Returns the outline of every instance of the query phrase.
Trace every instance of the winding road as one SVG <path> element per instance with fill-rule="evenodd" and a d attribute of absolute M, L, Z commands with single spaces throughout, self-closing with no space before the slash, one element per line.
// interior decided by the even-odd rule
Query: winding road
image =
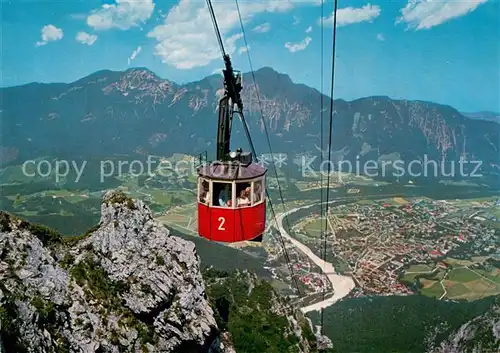
<path fill-rule="evenodd" d="M 283 226 L 283 221 L 285 217 L 299 210 L 313 207 L 322 204 L 320 203 L 314 204 L 292 209 L 277 216 L 277 227 L 282 237 L 287 239 L 297 248 L 310 258 L 312 262 L 322 269 L 323 272 L 331 283 L 334 293 L 331 297 L 317 303 L 300 308 L 304 313 L 321 310 L 333 304 L 349 294 L 351 290 L 355 287 L 355 283 L 351 277 L 336 274 L 334 266 L 315 255 L 309 248 L 290 235 Z M 329 204 L 340 202 L 338 201 L 330 201 Z"/>

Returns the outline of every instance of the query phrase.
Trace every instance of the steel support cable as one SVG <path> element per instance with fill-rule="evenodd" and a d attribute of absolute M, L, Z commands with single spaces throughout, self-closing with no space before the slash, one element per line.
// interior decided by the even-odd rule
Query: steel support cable
<path fill-rule="evenodd" d="M 219 45 L 223 58 L 224 59 L 226 55 L 226 52 L 225 52 L 221 34 L 220 33 L 215 14 L 214 10 L 212 6 L 211 0 L 206 0 L 207 6 L 209 10 L 211 17 L 212 23 L 213 23 Z"/>
<path fill-rule="evenodd" d="M 320 50 L 320 159 L 321 161 L 320 168 L 320 218 L 321 222 L 327 222 L 324 215 L 323 194 L 323 174 L 321 170 L 321 166 L 323 165 L 324 157 L 323 153 L 324 141 L 323 143 L 324 135 L 324 120 L 323 107 L 324 103 L 323 94 L 323 85 L 324 63 L 324 49 L 323 51 L 324 43 L 324 1 L 321 1 L 321 32 L 320 39 L 321 43 Z M 325 236 L 325 229 L 321 226 L 321 231 L 320 238 L 322 242 Z M 323 273 L 325 272 L 323 267 Z"/>
<path fill-rule="evenodd" d="M 264 118 L 264 114 L 261 101 L 256 79 L 255 76 L 251 59 L 248 48 L 248 46 L 240 12 L 238 2 L 239 1 L 235 0 L 238 12 L 241 27 L 246 48 L 247 48 L 247 56 L 251 72 L 252 78 L 256 92 L 257 99 L 260 112 L 262 124 L 264 127 L 266 138 L 268 144 L 271 157 L 274 161 L 274 156 L 266 123 Z M 282 191 L 280 184 L 276 166 L 273 164 L 275 173 L 275 177 L 277 182 L 280 198 L 282 203 L 283 211 L 286 212 L 286 208 L 284 202 Z M 287 224 L 287 226 L 290 230 L 289 220 L 288 222 L 288 217 L 285 217 Z"/>
<path fill-rule="evenodd" d="M 290 258 L 286 249 L 286 245 L 280 232 L 278 232 L 279 234 L 278 238 L 281 244 L 290 273 L 292 279 L 294 283 L 298 293 L 300 296 L 300 289 L 290 261 Z M 240 116 L 242 117 L 242 121 L 250 146 L 254 158 L 257 158 L 256 153 L 250 134 L 247 124 L 242 112 L 239 112 Z M 267 188 L 265 188 L 266 196 L 270 206 L 272 215 L 277 227 L 278 227 L 278 223 L 275 211 L 273 206 L 272 201 Z"/>
<path fill-rule="evenodd" d="M 247 56 L 251 72 L 252 78 L 256 92 L 257 99 L 260 112 L 261 120 L 262 124 L 264 127 L 266 138 L 268 144 L 271 157 L 274 161 L 274 156 L 266 123 L 264 118 L 264 114 L 261 101 L 258 87 L 254 72 L 252 63 L 248 48 L 248 44 L 239 8 L 238 2 L 239 1 L 235 0 L 239 17 L 241 27 L 246 48 L 247 48 Z M 286 209 L 284 202 L 284 198 L 283 197 L 276 166 L 275 166 L 273 162 L 274 169 L 280 197 L 282 204 L 284 213 Z M 285 217 L 287 223 L 287 227 L 291 228 L 288 221 L 288 217 Z"/>
<path fill-rule="evenodd" d="M 325 211 L 326 217 L 328 217 L 329 203 L 330 178 L 331 166 L 330 159 L 331 161 L 332 137 L 332 133 L 334 109 L 334 93 L 335 71 L 335 56 L 336 52 L 335 48 L 336 44 L 336 32 L 337 18 L 338 0 L 334 0 L 333 23 L 332 53 L 331 79 L 330 100 L 329 134 L 328 147 L 328 170 L 327 175 L 326 198 Z M 321 334 L 324 334 L 324 308 L 321 311 Z M 326 237 L 325 235 L 323 245 L 324 255 L 323 261 L 326 262 Z M 325 290 L 323 290 L 323 300 L 325 300 Z M 325 227 L 325 232 L 328 222 L 326 218 Z"/>
<path fill-rule="evenodd" d="M 261 120 L 264 127 L 267 141 L 272 160 L 274 160 L 274 154 L 273 154 L 266 122 L 265 122 L 263 110 L 259 92 L 251 58 L 248 44 L 244 27 L 238 2 L 237 0 L 235 2 L 239 18 L 241 28 L 245 45 L 251 73 L 255 89 L 260 112 Z M 286 246 L 280 231 L 279 232 L 279 239 L 281 243 L 290 272 L 291 277 L 294 282 L 299 295 L 300 295 L 300 289 L 297 280 L 290 262 L 290 258 L 286 249 Z M 245 120 L 242 111 L 241 115 L 246 134 L 255 159 L 257 159 L 257 155 Z M 277 185 L 284 212 L 286 212 L 286 208 L 285 206 L 276 166 L 273 163 Z M 276 214 L 267 187 L 266 189 L 266 195 L 270 205 L 272 215 L 278 228 L 278 224 Z M 288 230 L 291 229 L 287 215 L 285 217 Z"/>
<path fill-rule="evenodd" d="M 209 9 L 222 55 L 224 61 L 226 55 L 217 22 L 215 14 L 210 0 L 207 0 L 207 5 Z M 294 274 L 284 242 L 280 234 L 279 234 L 286 260 L 290 270 L 292 279 L 294 282 L 298 293 L 300 296 L 300 289 Z M 245 120 L 242 112 L 239 113 L 242 119 L 247 137 L 251 146 L 252 153 L 256 159 L 257 157 L 253 143 Z M 266 195 L 269 201 L 274 219 L 277 225 L 277 220 L 272 203 L 270 196 L 266 187 Z M 244 32 L 241 16 L 237 2 L 236 1 L 240 22 Z M 270 149 L 271 149 L 269 138 L 266 126 L 266 134 Z M 255 76 L 252 68 L 252 74 L 255 87 L 256 85 Z M 280 196 L 284 207 L 283 196 L 282 198 L 281 187 L 280 189 Z M 248 52 L 248 47 L 247 42 L 245 36 L 245 41 L 247 48 L 247 54 Z M 258 96 L 259 102 L 259 106 L 261 107 L 260 99 Z M 275 167 L 276 177 L 278 177 L 277 172 Z M 263 118 L 262 111 L 262 107 L 260 112 Z M 279 187 L 279 182 L 277 178 L 278 185 Z M 271 153 L 272 156 L 272 150 Z M 288 224 L 288 218 L 287 221 Z"/>

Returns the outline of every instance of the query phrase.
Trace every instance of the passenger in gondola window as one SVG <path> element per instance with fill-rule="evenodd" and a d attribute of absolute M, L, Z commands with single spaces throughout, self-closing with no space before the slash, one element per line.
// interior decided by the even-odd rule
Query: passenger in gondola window
<path fill-rule="evenodd" d="M 250 195 L 247 193 L 247 189 L 243 189 L 245 190 L 241 190 L 240 195 L 237 199 L 237 206 L 240 207 L 245 207 L 250 205 L 250 201 L 248 197 Z"/>
<path fill-rule="evenodd" d="M 262 188 L 261 181 L 258 181 L 254 182 L 254 202 L 256 203 L 261 201 L 262 197 Z"/>
<path fill-rule="evenodd" d="M 252 200 L 251 196 L 252 194 L 252 190 L 250 184 L 249 185 L 245 190 L 245 194 L 248 200 L 249 206 L 253 205 L 252 204 Z"/>
<path fill-rule="evenodd" d="M 203 181 L 201 184 L 200 201 L 200 202 L 208 204 L 210 200 L 209 184 L 207 181 Z"/>
<path fill-rule="evenodd" d="M 250 183 L 246 182 L 241 183 L 241 182 L 236 184 L 236 193 L 237 197 L 236 201 L 236 205 L 239 206 L 243 204 L 247 204 L 245 199 L 249 199 L 248 204 L 250 204 L 250 194 L 249 190 L 251 190 L 250 185 Z"/>
<path fill-rule="evenodd" d="M 210 201 L 210 193 L 207 189 L 204 193 L 203 199 L 202 199 L 203 201 L 201 202 L 208 204 Z"/>
<path fill-rule="evenodd" d="M 231 202 L 232 197 L 230 189 L 231 185 L 229 184 L 223 184 L 220 192 L 219 195 L 218 202 L 219 200 L 219 205 L 223 207 L 230 207 L 231 205 L 230 200 Z M 229 201 L 229 205 L 228 203 Z"/>

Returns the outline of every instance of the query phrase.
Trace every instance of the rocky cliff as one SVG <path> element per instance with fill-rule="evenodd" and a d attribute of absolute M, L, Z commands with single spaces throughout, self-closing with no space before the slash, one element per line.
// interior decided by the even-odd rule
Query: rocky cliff
<path fill-rule="evenodd" d="M 148 207 L 141 201 L 130 199 L 120 192 L 107 192 L 102 200 L 100 223 L 83 236 L 66 238 L 47 228 L 29 223 L 5 212 L 0 212 L 0 314 L 2 350 L 8 353 L 37 352 L 162 352 L 197 353 L 234 352 L 233 340 L 241 346 L 239 334 L 232 338 L 230 332 L 237 332 L 239 326 L 219 327 L 216 319 L 221 317 L 220 301 L 207 297 L 205 283 L 199 268 L 199 259 L 193 243 L 171 235 L 165 227 L 154 220 Z M 300 352 L 316 352 L 314 336 L 306 338 L 302 331 L 291 330 L 294 345 L 300 348 Z M 284 322 L 283 331 L 293 326 L 295 313 L 291 310 L 285 313 L 276 313 L 276 318 Z M 238 294 L 257 298 L 274 292 L 249 290 Z M 252 312 L 265 314 L 260 308 L 246 306 Z M 237 353 L 251 352 L 243 346 Z M 281 300 L 274 296 L 275 308 Z M 279 338 L 286 332 L 277 332 Z"/>
<path fill-rule="evenodd" d="M 496 353 L 500 352 L 500 296 L 497 296 L 491 307 L 485 314 L 478 316 L 472 320 L 465 323 L 457 330 L 451 334 L 446 340 L 440 343 L 438 347 L 430 349 L 428 353 Z"/>

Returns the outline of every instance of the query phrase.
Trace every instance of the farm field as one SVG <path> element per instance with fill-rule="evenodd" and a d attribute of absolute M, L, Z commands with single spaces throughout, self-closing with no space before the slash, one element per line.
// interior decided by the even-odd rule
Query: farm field
<path fill-rule="evenodd" d="M 437 299 L 441 298 L 444 293 L 444 290 L 440 282 L 435 281 L 425 280 L 421 279 L 421 285 L 422 283 L 423 287 L 421 290 L 422 294 L 429 297 L 433 297 Z"/>
<path fill-rule="evenodd" d="M 406 272 L 409 273 L 417 273 L 430 272 L 434 270 L 434 266 L 432 266 L 425 264 L 416 264 L 418 265 L 414 265 L 410 266 Z"/>
<path fill-rule="evenodd" d="M 304 229 L 309 236 L 315 238 L 320 238 L 322 233 L 322 231 L 324 231 L 326 223 L 326 219 L 313 219 L 315 220 L 310 220 L 305 226 L 304 224 Z"/>
<path fill-rule="evenodd" d="M 490 270 L 468 268 L 483 263 L 489 258 L 485 257 L 475 257 L 469 260 L 459 260 L 451 258 L 446 259 L 442 261 L 450 266 L 447 270 L 439 268 L 434 268 L 434 264 L 424 264 L 412 265 L 406 270 L 401 278 L 402 282 L 412 283 L 418 279 L 421 294 L 426 296 L 444 299 L 465 300 L 471 301 L 486 297 L 500 294 L 500 269 L 494 267 Z"/>

